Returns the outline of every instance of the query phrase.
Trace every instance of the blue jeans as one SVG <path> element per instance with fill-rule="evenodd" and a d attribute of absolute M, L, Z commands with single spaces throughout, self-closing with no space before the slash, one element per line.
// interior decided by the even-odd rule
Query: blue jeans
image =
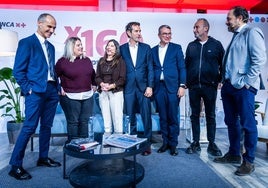
<path fill-rule="evenodd" d="M 88 126 L 89 118 L 92 114 L 93 102 L 92 97 L 88 99 L 82 100 L 75 100 L 71 99 L 66 96 L 60 96 L 60 103 L 64 112 L 66 118 L 67 124 L 67 128 L 68 140 L 70 140 L 76 138 L 84 138 L 88 137 Z"/>
<path fill-rule="evenodd" d="M 251 87 L 248 89 L 244 87 L 240 89 L 237 89 L 232 86 L 230 82 L 226 82 L 223 86 L 221 92 L 222 99 L 225 116 L 225 123 L 228 128 L 228 133 L 230 146 L 228 151 L 231 155 L 240 156 L 240 149 L 241 127 L 244 131 L 244 144 L 246 152 L 243 155 L 243 159 L 253 164 L 255 157 L 255 153 L 257 142 L 257 129 L 255 117 L 255 107 L 254 109 L 255 95 L 257 94 L 257 90 L 255 88 Z"/>

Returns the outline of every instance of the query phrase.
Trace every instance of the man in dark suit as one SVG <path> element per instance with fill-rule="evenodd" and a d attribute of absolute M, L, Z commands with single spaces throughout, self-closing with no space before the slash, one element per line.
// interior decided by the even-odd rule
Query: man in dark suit
<path fill-rule="evenodd" d="M 38 125 L 40 119 L 39 150 L 39 158 L 37 162 L 37 166 L 57 167 L 61 165 L 60 163 L 48 158 L 49 146 L 49 142 L 51 134 L 51 129 L 57 106 L 59 100 L 58 91 L 58 84 L 56 79 L 54 70 L 55 60 L 55 47 L 45 39 L 49 38 L 54 33 L 56 26 L 56 20 L 52 15 L 45 13 L 39 16 L 37 22 L 38 27 L 37 32 L 30 36 L 19 41 L 18 48 L 16 54 L 13 73 L 16 80 L 20 86 L 22 92 L 25 97 L 25 121 L 16 143 L 10 160 L 11 169 L 9 175 L 19 180 L 31 179 L 32 177 L 22 166 L 26 147 L 30 137 L 35 131 Z"/>
<path fill-rule="evenodd" d="M 254 163 L 256 146 L 257 144 L 257 129 L 255 117 L 255 96 L 260 86 L 260 77 L 261 69 L 267 61 L 266 50 L 263 32 L 257 27 L 252 27 L 247 24 L 249 18 L 248 11 L 243 7 L 237 6 L 232 8 L 228 13 L 226 23 L 229 32 L 234 33 L 233 38 L 226 50 L 223 60 L 223 84 L 221 92 L 222 99 L 225 116 L 225 123 L 228 128 L 229 145 L 230 144 L 228 152 L 222 157 L 214 159 L 214 162 L 221 163 L 241 163 L 240 148 L 240 144 L 241 132 L 244 132 L 244 142 L 245 152 L 242 156 L 243 161 L 234 174 L 241 176 L 251 174 L 255 169 Z"/>
<path fill-rule="evenodd" d="M 125 113 L 129 116 L 130 120 L 130 134 L 137 134 L 136 126 L 137 122 L 136 117 L 137 108 L 141 116 L 144 128 L 144 132 L 143 135 L 138 135 L 138 136 L 147 138 L 150 142 L 152 134 L 151 106 L 151 97 L 153 93 L 152 89 L 153 87 L 153 68 L 151 50 L 150 45 L 140 42 L 141 38 L 141 34 L 140 23 L 136 22 L 131 22 L 126 25 L 126 33 L 130 41 L 120 46 L 120 50 L 123 58 L 126 64 L 126 82 L 124 90 Z M 146 151 L 141 154 L 147 155 L 151 154 L 151 148 L 149 147 Z"/>
<path fill-rule="evenodd" d="M 180 45 L 171 42 L 171 30 L 170 26 L 166 25 L 161 25 L 158 30 L 158 36 L 161 42 L 152 49 L 153 60 L 154 70 L 154 79 L 155 83 L 154 92 L 154 97 L 159 114 L 160 118 L 160 124 L 161 132 L 163 140 L 163 145 L 158 149 L 158 153 L 164 152 L 168 149 L 170 149 L 170 154 L 174 156 L 178 155 L 178 151 L 176 147 L 178 143 L 178 137 L 180 129 L 180 124 L 178 120 L 179 107 L 180 98 L 184 95 L 185 91 L 186 73 L 183 53 Z"/>

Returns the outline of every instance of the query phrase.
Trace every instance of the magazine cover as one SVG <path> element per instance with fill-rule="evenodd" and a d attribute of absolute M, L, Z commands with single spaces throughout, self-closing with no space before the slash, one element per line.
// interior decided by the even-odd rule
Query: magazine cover
<path fill-rule="evenodd" d="M 147 141 L 147 138 L 138 138 L 137 135 L 119 134 L 113 134 L 103 140 L 104 144 L 105 144 L 117 147 L 124 148 L 126 149 L 131 147 L 136 146 L 136 145 L 141 143 Z"/>

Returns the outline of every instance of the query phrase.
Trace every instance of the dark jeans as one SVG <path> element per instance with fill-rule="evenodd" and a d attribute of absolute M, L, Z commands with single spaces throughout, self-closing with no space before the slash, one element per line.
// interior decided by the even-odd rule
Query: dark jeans
<path fill-rule="evenodd" d="M 201 98 L 203 98 L 205 108 L 206 122 L 207 134 L 207 138 L 209 142 L 214 142 L 215 140 L 216 124 L 215 114 L 215 110 L 217 94 L 217 88 L 210 86 L 203 86 L 200 88 L 195 88 L 189 89 L 189 96 L 191 111 L 191 120 L 192 126 L 193 140 L 197 142 L 199 142 L 200 138 L 200 120 L 201 102 Z"/>
<path fill-rule="evenodd" d="M 240 89 L 237 89 L 232 86 L 230 82 L 225 82 L 222 88 L 221 93 L 223 104 L 224 111 L 225 115 L 225 123 L 228 128 L 228 133 L 230 145 L 228 152 L 232 155 L 240 156 L 240 151 L 241 127 L 243 128 L 244 134 L 244 146 L 246 151 L 243 155 L 243 159 L 251 163 L 253 163 L 255 157 L 255 153 L 257 142 L 257 127 L 255 117 L 255 109 L 254 107 L 255 97 L 257 90 L 251 87 L 248 90 L 244 87 Z"/>
<path fill-rule="evenodd" d="M 93 102 L 92 97 L 88 99 L 82 100 L 75 100 L 71 99 L 66 96 L 60 96 L 60 103 L 64 112 L 66 118 L 67 124 L 67 128 L 68 140 L 70 140 L 76 138 L 84 138 L 88 137 L 88 126 L 89 118 L 92 114 Z"/>

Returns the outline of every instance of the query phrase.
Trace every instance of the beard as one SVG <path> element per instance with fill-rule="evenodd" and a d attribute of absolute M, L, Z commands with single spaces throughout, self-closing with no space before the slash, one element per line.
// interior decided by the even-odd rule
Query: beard
<path fill-rule="evenodd" d="M 196 34 L 194 35 L 196 39 L 200 40 L 201 38 L 202 37 L 198 34 Z"/>
<path fill-rule="evenodd" d="M 228 28 L 227 28 L 229 32 L 234 32 L 235 31 L 235 27 L 231 25 L 228 25 Z"/>

